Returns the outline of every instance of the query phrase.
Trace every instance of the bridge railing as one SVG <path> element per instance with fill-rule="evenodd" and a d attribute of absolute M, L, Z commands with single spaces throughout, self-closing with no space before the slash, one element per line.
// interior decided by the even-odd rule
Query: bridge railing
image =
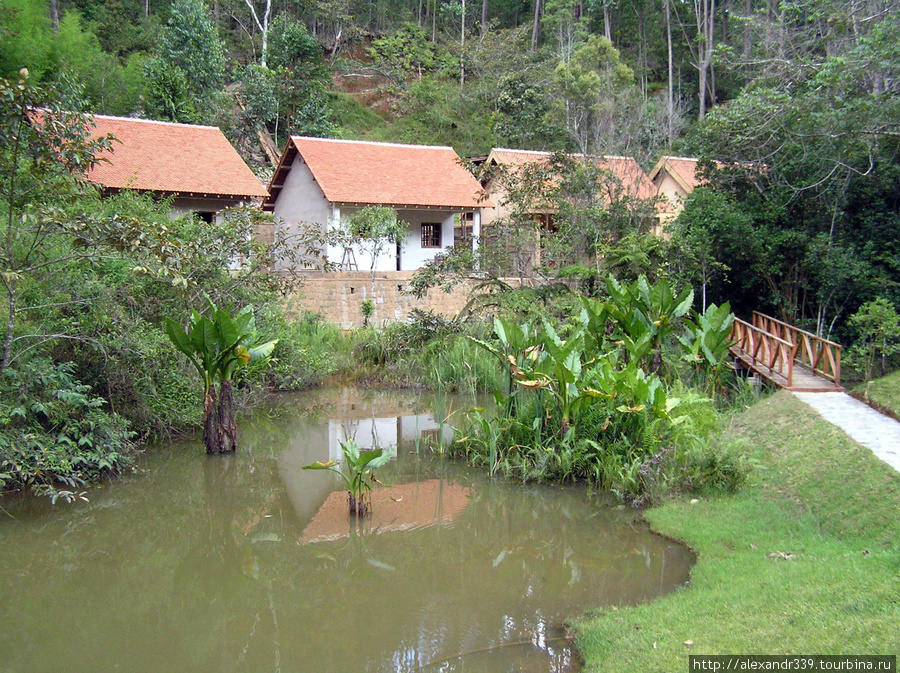
<path fill-rule="evenodd" d="M 752 320 L 755 327 L 797 345 L 797 351 L 794 357 L 798 359 L 800 363 L 824 378 L 833 381 L 835 385 L 840 386 L 841 364 L 841 345 L 796 327 L 767 315 L 754 311 Z"/>
<path fill-rule="evenodd" d="M 764 365 L 773 373 L 784 377 L 786 381 L 786 387 L 790 388 L 793 384 L 793 365 L 797 348 L 794 342 L 790 341 L 748 322 L 735 318 L 732 327 L 731 339 L 735 347 L 739 348 L 744 354 L 752 359 L 754 363 Z"/>

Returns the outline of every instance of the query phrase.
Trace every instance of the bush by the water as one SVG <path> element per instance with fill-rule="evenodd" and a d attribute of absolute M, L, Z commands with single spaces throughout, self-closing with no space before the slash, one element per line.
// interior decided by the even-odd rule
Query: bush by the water
<path fill-rule="evenodd" d="M 582 298 L 581 312 L 555 327 L 545 316 L 539 322 L 519 324 L 496 317 L 492 339 L 471 339 L 505 369 L 506 384 L 495 392 L 496 412 L 475 411 L 456 449 L 473 462 L 524 480 L 583 479 L 614 491 L 624 499 L 643 505 L 669 489 L 736 488 L 746 476 L 747 466 L 736 451 L 714 445 L 720 429 L 714 401 L 726 392 L 728 335 L 733 317 L 727 307 L 710 306 L 706 313 L 688 317 L 694 294 L 688 289 L 676 294 L 664 280 L 652 285 L 643 277 L 626 286 L 609 278 L 607 301 Z M 679 373 L 686 373 L 692 382 L 703 382 L 701 393 L 679 382 Z"/>
<path fill-rule="evenodd" d="M 73 376 L 73 365 L 69 363 L 55 365 L 46 358 L 25 360 L 21 365 L 6 370 L 0 383 L 0 491 L 28 487 L 37 493 L 58 493 L 57 487 L 62 486 L 62 493 L 68 494 L 103 475 L 119 472 L 133 462 L 134 445 L 131 441 L 133 435 L 123 418 L 105 409 L 107 402 Z"/>
<path fill-rule="evenodd" d="M 496 361 L 476 346 L 468 337 L 482 334 L 485 330 L 480 322 L 446 318 L 433 312 L 414 309 L 408 321 L 391 324 L 380 330 L 361 330 L 354 335 L 354 356 L 360 368 L 361 377 L 369 374 L 376 376 L 387 384 L 400 387 L 422 386 L 437 390 L 471 394 L 488 392 L 501 383 L 503 371 Z"/>

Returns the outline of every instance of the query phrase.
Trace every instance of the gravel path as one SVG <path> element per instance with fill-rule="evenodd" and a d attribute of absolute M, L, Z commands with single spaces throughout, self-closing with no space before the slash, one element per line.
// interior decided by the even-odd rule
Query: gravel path
<path fill-rule="evenodd" d="M 870 449 L 880 458 L 896 470 L 900 471 L 900 422 L 882 414 L 845 393 L 804 393 L 794 392 L 796 396 L 815 410 L 826 420 L 841 428 L 856 441 Z"/>

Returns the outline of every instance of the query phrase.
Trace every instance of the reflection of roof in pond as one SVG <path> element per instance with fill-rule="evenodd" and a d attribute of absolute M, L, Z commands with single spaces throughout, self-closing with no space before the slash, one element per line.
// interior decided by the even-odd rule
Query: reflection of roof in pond
<path fill-rule="evenodd" d="M 361 522 L 361 530 L 367 533 L 375 533 L 410 530 L 450 523 L 467 505 L 472 492 L 469 488 L 437 479 L 419 482 L 378 487 L 372 492 L 373 509 Z M 357 525 L 356 519 L 350 517 L 346 491 L 332 492 L 302 533 L 301 542 L 306 543 L 330 541 L 349 536 L 351 527 Z"/>

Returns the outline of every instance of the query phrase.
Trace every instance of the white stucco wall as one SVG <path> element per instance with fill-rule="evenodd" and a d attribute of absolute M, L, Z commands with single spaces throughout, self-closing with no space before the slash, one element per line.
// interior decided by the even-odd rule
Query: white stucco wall
<path fill-rule="evenodd" d="M 226 208 L 238 205 L 242 202 L 237 200 L 192 198 L 176 197 L 173 201 L 170 209 L 170 213 L 173 218 L 179 217 L 190 212 L 212 212 L 216 214 L 215 220 L 218 224 L 222 222 L 222 215 L 221 211 Z"/>
<path fill-rule="evenodd" d="M 278 228 L 289 235 L 297 233 L 298 223 L 319 223 L 322 227 L 331 226 L 357 212 L 361 207 L 329 203 L 299 154 L 294 160 L 283 187 L 274 205 L 274 214 Z M 398 210 L 397 217 L 409 224 L 409 230 L 401 245 L 399 270 L 397 263 L 397 252 L 395 246 L 386 246 L 376 260 L 375 271 L 413 271 L 420 268 L 438 253 L 454 244 L 454 212 L 446 210 Z M 421 248 L 421 223 L 442 223 L 441 248 Z M 368 271 L 372 269 L 372 256 L 357 245 L 353 247 L 357 271 Z M 344 260 L 344 250 L 338 246 L 325 251 L 328 261 L 340 265 Z"/>
<path fill-rule="evenodd" d="M 276 223 L 276 228 L 288 236 L 297 235 L 299 223 L 318 223 L 323 226 L 329 221 L 331 209 L 322 191 L 313 178 L 312 173 L 299 155 L 294 160 L 285 180 L 284 187 L 280 192 L 274 205 L 273 213 Z"/>
<path fill-rule="evenodd" d="M 438 253 L 454 245 L 454 214 L 443 211 L 400 211 L 398 216 L 410 225 L 401 250 L 401 266 L 400 271 L 412 271 L 421 268 Z M 441 248 L 421 248 L 421 233 L 422 223 L 441 223 Z"/>
<path fill-rule="evenodd" d="M 385 245 L 382 252 L 377 258 L 374 270 L 378 272 L 398 271 L 414 271 L 420 268 L 438 253 L 454 244 L 454 213 L 440 210 L 398 210 L 397 217 L 409 225 L 407 234 L 401 244 L 400 259 L 400 266 L 398 270 L 396 246 Z M 421 248 L 421 228 L 423 223 L 441 223 L 441 248 Z M 352 246 L 358 271 L 368 271 L 372 270 L 372 256 L 359 246 Z M 329 261 L 339 265 L 343 259 L 343 249 L 333 249 L 328 251 Z M 341 207 L 339 213 L 341 218 L 347 218 L 359 211 L 359 207 Z"/>

